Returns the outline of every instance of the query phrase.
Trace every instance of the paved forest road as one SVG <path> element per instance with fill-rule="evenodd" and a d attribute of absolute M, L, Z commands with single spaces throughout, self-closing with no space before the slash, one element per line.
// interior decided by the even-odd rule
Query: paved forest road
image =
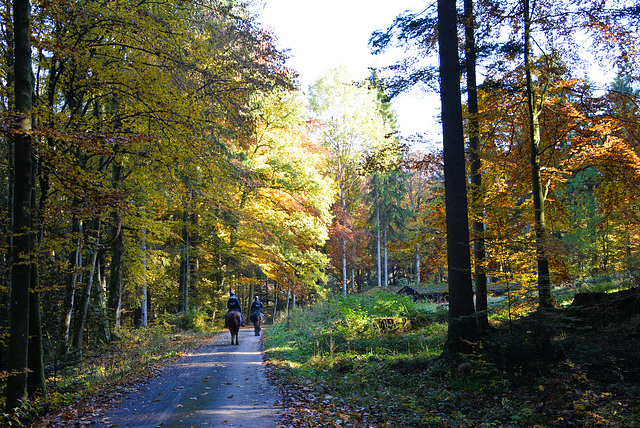
<path fill-rule="evenodd" d="M 217 337 L 211 342 L 163 369 L 160 375 L 141 386 L 139 390 L 125 394 L 122 401 L 105 412 L 96 427 L 174 428 L 205 427 L 275 427 L 279 411 L 276 406 L 279 396 L 275 387 L 268 382 L 262 358 L 260 338 L 254 335 L 253 326 L 240 329 L 239 338 L 240 346 L 231 345 L 229 332 Z"/>

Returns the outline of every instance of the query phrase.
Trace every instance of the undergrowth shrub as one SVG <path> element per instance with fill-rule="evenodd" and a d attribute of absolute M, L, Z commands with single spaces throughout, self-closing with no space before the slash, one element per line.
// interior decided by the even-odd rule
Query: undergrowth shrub
<path fill-rule="evenodd" d="M 446 329 L 447 310 L 432 303 L 416 302 L 407 297 L 376 290 L 365 294 L 343 298 L 335 296 L 327 301 L 322 301 L 305 308 L 296 308 L 286 317 L 271 327 L 267 339 L 268 352 L 273 359 L 287 360 L 299 363 L 310 361 L 315 364 L 322 360 L 337 358 L 344 355 L 370 355 L 387 356 L 399 353 L 415 352 L 419 353 L 440 352 Z"/>
<path fill-rule="evenodd" d="M 164 326 L 170 331 L 174 332 L 179 331 L 189 331 L 199 333 L 211 332 L 212 328 L 211 316 L 205 311 L 201 309 L 193 309 L 182 313 L 174 314 L 163 314 L 159 316 L 156 322 L 159 326 Z"/>
<path fill-rule="evenodd" d="M 35 401 L 24 401 L 16 408 L 12 414 L 0 413 L 0 426 L 8 428 L 20 427 L 24 427 L 28 426 L 28 422 L 38 414 L 40 405 Z M 4 408 L 4 402 L 2 404 Z"/>

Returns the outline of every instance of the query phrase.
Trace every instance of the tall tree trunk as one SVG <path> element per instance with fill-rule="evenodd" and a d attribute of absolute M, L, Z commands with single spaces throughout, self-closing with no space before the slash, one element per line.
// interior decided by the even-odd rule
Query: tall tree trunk
<path fill-rule="evenodd" d="M 475 17 L 473 5 L 473 0 L 464 0 L 465 41 L 465 59 L 467 71 L 467 87 L 468 99 L 467 103 L 469 115 L 469 135 L 470 169 L 472 185 L 472 199 L 474 274 L 476 293 L 476 314 L 478 318 L 478 324 L 481 330 L 489 329 L 488 317 L 487 286 L 485 248 L 484 205 L 482 190 L 482 181 L 479 132 L 478 101 L 476 73 Z"/>
<path fill-rule="evenodd" d="M 29 373 L 27 380 L 27 389 L 29 397 L 36 397 L 34 396 L 46 397 L 47 393 L 44 365 L 42 328 L 41 296 L 39 289 L 39 270 L 38 261 L 36 260 L 31 263 L 30 292 L 30 310 L 28 355 Z M 40 203 L 36 203 L 36 191 L 32 192 L 32 206 L 37 206 L 37 221 L 40 225 L 40 232 L 35 240 L 37 247 L 42 241 L 44 209 L 48 195 L 49 182 L 45 174 L 41 173 L 43 169 L 39 168 L 40 178 Z M 35 184 L 35 173 L 33 179 Z"/>
<path fill-rule="evenodd" d="M 286 310 L 287 318 L 289 318 L 290 310 L 291 292 L 291 284 L 289 284 L 289 286 L 287 289 L 287 293 Z"/>
<path fill-rule="evenodd" d="M 474 313 L 473 294 L 471 276 L 471 264 L 469 250 L 468 214 L 466 192 L 465 159 L 460 83 L 460 72 L 458 52 L 456 0 L 438 0 L 438 13 L 440 76 L 444 156 L 445 195 L 449 296 L 449 308 L 448 335 L 445 352 L 450 355 L 469 350 L 469 344 L 478 340 L 478 331 Z"/>
<path fill-rule="evenodd" d="M 32 224 L 31 211 L 31 194 L 33 190 L 32 175 L 32 138 L 30 134 L 32 126 L 32 116 L 33 79 L 31 67 L 31 48 L 30 41 L 31 31 L 30 0 L 13 0 L 14 60 L 14 69 L 15 83 L 14 87 L 15 111 L 18 115 L 14 132 L 11 136 L 14 148 L 14 203 L 13 244 L 10 311 L 10 333 L 7 366 L 10 375 L 7 379 L 6 390 L 6 410 L 11 411 L 19 405 L 19 401 L 27 397 L 27 376 L 30 302 L 31 268 L 30 260 L 32 248 L 31 228 Z"/>
<path fill-rule="evenodd" d="M 13 230 L 14 178 L 14 139 L 8 137 L 2 140 L 6 143 L 7 157 L 6 170 L 3 172 L 8 186 L 1 188 L 7 191 L 6 196 L 4 200 L 7 217 L 6 222 L 3 226 L 12 231 Z M 5 78 L 7 82 L 14 82 L 14 52 L 13 48 L 14 44 L 12 28 L 7 27 L 4 33 L 6 37 L 4 53 L 5 66 L 6 74 Z M 0 316 L 2 328 L 8 328 L 10 320 L 9 303 L 10 296 L 6 293 L 0 293 Z M 12 257 L 11 250 L 7 252 L 5 262 L 2 267 L 2 279 L 6 281 L 6 288 L 11 291 L 11 281 Z M 0 344 L 0 370 L 6 370 L 7 346 L 6 340 L 4 344 Z M 7 7 L 0 9 L 4 22 L 9 23 L 13 22 L 12 17 L 12 9 Z M 11 233 L 6 233 L 4 245 L 9 249 L 13 248 L 13 238 Z M 7 101 L 9 106 L 13 106 L 15 98 L 13 92 L 9 91 L 6 95 L 8 99 Z"/>
<path fill-rule="evenodd" d="M 141 243 L 143 272 L 143 283 L 141 289 L 142 298 L 141 303 L 141 323 L 142 327 L 148 327 L 148 293 L 147 270 L 147 258 L 146 235 L 146 231 L 147 230 L 143 229 L 142 234 L 143 238 Z"/>
<path fill-rule="evenodd" d="M 96 278 L 98 286 L 97 292 L 95 294 L 96 306 L 100 311 L 98 334 L 99 339 L 104 343 L 109 343 L 111 338 L 110 333 L 109 318 L 106 301 L 107 287 L 105 269 L 106 271 L 106 251 L 102 250 L 98 255 L 97 264 L 97 276 Z"/>
<path fill-rule="evenodd" d="M 274 285 L 274 300 L 273 319 L 274 323 L 275 323 L 277 315 L 277 314 L 278 294 L 275 282 Z"/>
<path fill-rule="evenodd" d="M 113 225 L 112 231 L 111 249 L 112 255 L 111 259 L 108 294 L 108 306 L 113 315 L 115 329 L 119 329 L 121 322 L 123 278 L 124 272 L 123 264 L 124 262 L 124 243 L 120 212 L 114 211 L 111 216 Z M 112 173 L 113 188 L 120 188 L 122 179 L 122 166 L 114 161 Z"/>
<path fill-rule="evenodd" d="M 121 313 L 123 277 L 123 264 L 124 252 L 123 233 L 120 227 L 118 227 L 114 233 L 116 234 L 111 245 L 111 252 L 112 252 L 110 268 L 108 302 L 108 306 L 112 313 L 114 318 L 115 329 L 119 329 L 121 324 Z M 119 217 L 116 213 L 114 217 Z"/>
<path fill-rule="evenodd" d="M 72 344 L 73 348 L 81 355 L 84 329 L 85 329 L 88 312 L 91 293 L 92 288 L 96 272 L 97 259 L 98 255 L 98 250 L 96 249 L 92 251 L 91 260 L 91 269 L 88 277 L 82 289 L 79 302 L 77 306 L 77 315 L 74 321 L 74 328 Z"/>
<path fill-rule="evenodd" d="M 74 327 L 72 343 L 73 348 L 81 355 L 82 348 L 82 343 L 84 330 L 86 323 L 93 284 L 95 276 L 99 250 L 98 246 L 100 237 L 99 232 L 101 225 L 101 220 L 97 217 L 93 222 L 91 234 L 92 234 L 92 246 L 90 259 L 91 267 L 87 280 L 83 282 L 83 285 L 80 294 L 80 298 L 77 306 L 76 315 L 74 322 Z"/>
<path fill-rule="evenodd" d="M 357 290 L 356 291 L 355 273 L 355 269 L 356 268 L 352 267 L 351 272 L 351 288 L 353 293 L 355 294 Z"/>
<path fill-rule="evenodd" d="M 189 255 L 189 295 L 192 295 L 198 292 L 198 288 L 200 277 L 200 269 L 198 255 L 198 245 L 199 241 L 198 228 L 198 220 L 199 216 L 195 213 L 192 212 L 190 216 L 190 221 L 191 227 L 189 231 L 189 246 L 190 244 Z M 249 306 L 252 301 L 252 296 L 249 302 Z"/>
<path fill-rule="evenodd" d="M 82 256 L 83 228 L 81 220 L 74 216 L 72 222 L 72 234 L 76 236 L 76 242 L 75 249 L 69 258 L 69 263 L 71 267 L 71 272 L 68 277 L 65 292 L 60 326 L 59 339 L 59 349 L 60 355 L 66 355 L 69 350 L 69 341 L 72 316 L 75 305 L 75 293 L 82 266 Z"/>
<path fill-rule="evenodd" d="M 179 278 L 179 294 L 180 298 L 178 310 L 180 312 L 186 312 L 188 309 L 188 304 L 190 264 L 190 248 L 189 221 L 189 214 L 187 210 L 183 214 L 183 231 L 182 235 L 183 241 L 183 248 L 181 256 L 181 260 Z"/>
<path fill-rule="evenodd" d="M 388 257 L 387 226 L 386 220 L 385 219 L 384 230 L 384 285 L 388 287 Z M 394 276 L 394 281 L 395 279 L 395 274 Z"/>
<path fill-rule="evenodd" d="M 347 241 L 346 236 L 342 236 L 342 263 L 343 289 L 342 291 L 345 298 L 347 295 Z M 347 215 L 346 200 L 344 185 L 341 185 L 341 203 L 345 219 Z"/>
<path fill-rule="evenodd" d="M 36 263 L 32 263 L 31 280 L 30 309 L 28 356 L 29 372 L 27 380 L 27 388 L 29 397 L 36 397 L 34 396 L 46 397 L 47 393 L 43 351 L 42 330 L 41 296 L 38 290 L 39 282 L 38 267 Z"/>
<path fill-rule="evenodd" d="M 530 58 L 531 52 L 531 14 L 529 0 L 524 0 L 525 42 L 524 52 L 525 64 L 527 101 L 529 116 L 530 159 L 532 178 L 532 194 L 534 205 L 535 223 L 536 253 L 538 277 L 538 287 L 539 307 L 548 308 L 552 306 L 549 264 L 548 256 L 546 251 L 547 241 L 547 230 L 546 226 L 544 201 L 545 197 L 541 181 L 540 166 L 540 153 L 541 141 L 539 117 L 541 113 L 541 102 L 539 106 L 532 80 L 532 66 Z"/>
<path fill-rule="evenodd" d="M 421 281 L 421 261 L 420 246 L 418 243 L 416 246 L 416 281 L 417 285 L 419 285 Z"/>
<path fill-rule="evenodd" d="M 380 215 L 379 196 L 379 192 L 377 180 L 377 175 L 374 177 L 376 185 L 376 211 L 377 247 L 377 285 L 379 288 L 382 284 L 382 277 L 381 254 L 381 234 Z"/>

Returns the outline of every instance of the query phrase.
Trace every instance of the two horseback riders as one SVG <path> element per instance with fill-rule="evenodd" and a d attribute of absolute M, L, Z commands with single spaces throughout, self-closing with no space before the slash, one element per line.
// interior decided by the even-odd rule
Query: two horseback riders
<path fill-rule="evenodd" d="M 254 329 L 257 337 L 260 334 L 261 326 L 265 316 L 263 303 L 260 301 L 258 296 L 255 296 L 250 308 L 250 319 L 254 325 Z M 241 322 L 241 326 L 245 326 L 245 322 L 240 303 L 234 292 L 231 292 L 227 305 L 228 310 L 225 316 L 225 328 L 229 328 L 228 320 L 229 318 L 229 313 L 234 311 L 239 314 Z"/>

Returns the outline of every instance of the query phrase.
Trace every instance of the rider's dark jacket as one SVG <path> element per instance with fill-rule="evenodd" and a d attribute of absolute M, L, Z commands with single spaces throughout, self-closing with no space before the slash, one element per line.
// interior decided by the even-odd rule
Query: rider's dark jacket
<path fill-rule="evenodd" d="M 228 311 L 235 310 L 242 312 L 241 310 L 241 306 L 239 300 L 234 296 L 232 297 L 230 297 L 227 304 Z"/>
<path fill-rule="evenodd" d="M 252 303 L 250 311 L 252 313 L 256 311 L 260 311 L 260 312 L 264 313 L 264 306 L 262 302 L 258 300 Z"/>

